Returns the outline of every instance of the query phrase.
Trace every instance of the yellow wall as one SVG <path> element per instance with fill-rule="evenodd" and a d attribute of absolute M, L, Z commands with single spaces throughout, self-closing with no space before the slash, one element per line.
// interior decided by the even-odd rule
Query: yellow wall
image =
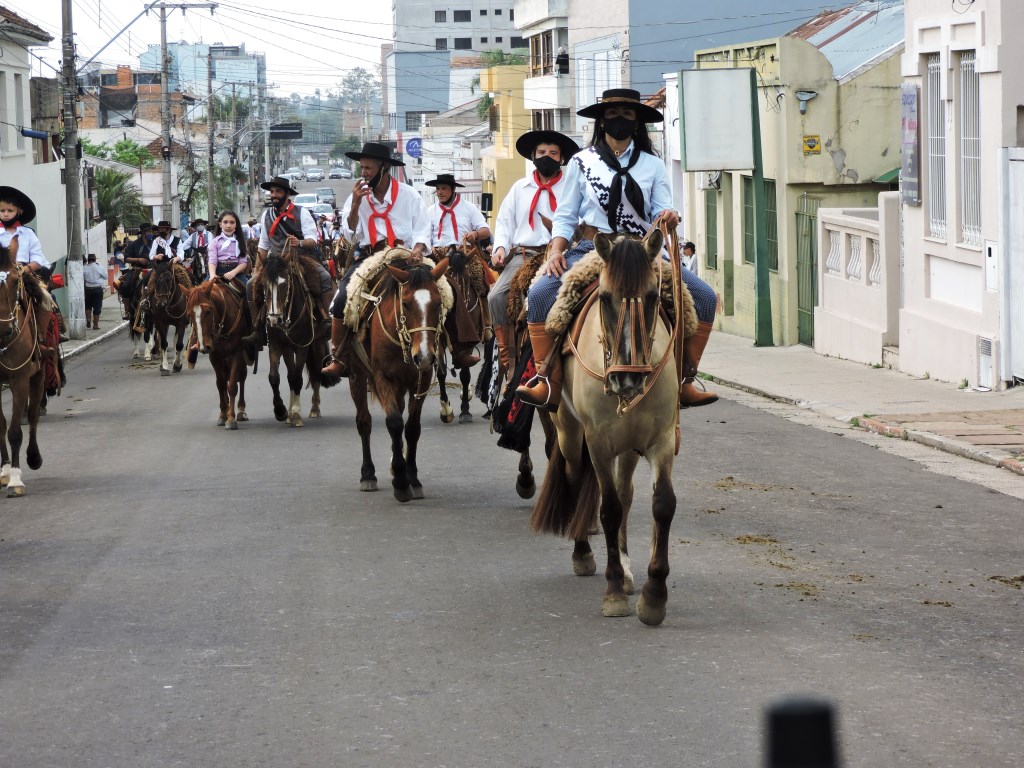
<path fill-rule="evenodd" d="M 491 224 L 501 203 L 514 183 L 524 175 L 524 159 L 515 151 L 515 141 L 531 128 L 531 113 L 523 106 L 524 81 L 528 75 L 528 65 L 490 67 L 481 73 L 481 91 L 492 94 L 499 113 L 499 129 L 493 132 L 493 147 L 489 148 L 481 163 L 483 181 L 482 190 L 493 194 L 494 212 L 491 217 Z"/>

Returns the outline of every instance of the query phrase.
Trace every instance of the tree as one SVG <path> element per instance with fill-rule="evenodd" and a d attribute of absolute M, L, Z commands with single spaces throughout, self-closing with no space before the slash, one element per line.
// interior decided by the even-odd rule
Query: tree
<path fill-rule="evenodd" d="M 373 103 L 380 95 L 381 88 L 379 79 L 364 68 L 356 67 L 348 72 L 338 85 L 339 91 L 339 100 L 343 103 L 358 108 L 366 113 L 371 108 Z"/>
<path fill-rule="evenodd" d="M 361 148 L 361 141 L 359 137 L 354 135 L 343 136 L 330 150 L 329 155 L 332 158 L 343 157 L 346 152 L 358 152 Z"/>
<path fill-rule="evenodd" d="M 80 139 L 82 146 L 83 153 L 90 156 L 103 159 L 110 159 L 110 148 L 104 143 L 94 143 L 87 137 L 81 135 Z"/>
<path fill-rule="evenodd" d="M 148 168 L 157 166 L 156 160 L 145 147 L 130 139 L 123 139 L 116 142 L 108 158 L 135 167 L 143 167 Z"/>
<path fill-rule="evenodd" d="M 518 53 L 511 53 L 498 49 L 492 49 L 481 54 L 481 58 L 487 68 L 498 66 L 515 66 L 522 65 L 527 63 L 525 55 Z M 489 94 L 484 94 L 477 106 L 478 117 L 482 120 L 488 119 L 493 100 Z M 470 82 L 471 93 L 475 93 L 481 84 L 481 77 L 478 73 Z"/>
<path fill-rule="evenodd" d="M 133 175 L 101 167 L 95 169 L 95 180 L 98 202 L 98 214 L 107 224 L 108 241 L 120 225 L 126 229 L 136 226 L 148 220 L 149 216 L 148 208 L 143 204 L 140 192 L 133 182 Z"/>

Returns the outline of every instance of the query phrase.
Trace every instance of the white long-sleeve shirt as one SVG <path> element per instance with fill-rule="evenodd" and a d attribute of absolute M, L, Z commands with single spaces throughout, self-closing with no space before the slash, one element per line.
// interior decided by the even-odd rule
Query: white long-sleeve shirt
<path fill-rule="evenodd" d="M 300 210 L 299 221 L 303 239 L 318 240 L 318 232 L 316 223 L 310 211 L 302 206 L 294 206 Z M 268 208 L 264 214 L 265 226 L 260 227 L 258 249 L 270 252 L 270 242 L 269 231 L 278 214 L 275 208 Z"/>
<path fill-rule="evenodd" d="M 170 244 L 175 236 L 173 235 L 167 239 L 160 237 L 155 238 L 151 247 L 149 258 L 152 260 L 156 257 L 159 249 L 163 249 L 163 252 L 169 257 L 180 261 L 184 260 L 186 247 L 186 240 L 179 237 L 175 254 L 170 253 Z"/>
<path fill-rule="evenodd" d="M 36 263 L 45 269 L 49 269 L 51 265 L 43 254 L 40 241 L 33 230 L 22 225 L 13 232 L 9 232 L 6 228 L 0 227 L 0 246 L 9 247 L 14 236 L 18 235 L 18 247 L 17 262 L 23 264 Z"/>
<path fill-rule="evenodd" d="M 443 210 L 439 201 L 431 207 L 431 234 L 433 247 L 447 246 L 453 244 L 459 244 L 467 233 L 487 226 L 485 218 L 477 206 L 460 196 L 452 209 L 455 218 L 456 232 L 452 225 L 452 217 Z"/>
<path fill-rule="evenodd" d="M 396 239 L 402 241 L 406 247 L 411 249 L 417 244 L 423 244 L 429 251 L 431 242 L 430 229 L 430 218 L 420 195 L 410 186 L 394 181 L 389 187 L 382 203 L 373 194 L 365 196 L 360 202 L 358 209 L 358 221 L 355 231 L 348 228 L 348 215 L 352 208 L 353 195 L 349 195 L 341 209 L 342 215 L 342 229 L 349 240 L 359 245 L 372 247 L 369 222 L 374 210 L 382 214 L 392 202 L 395 191 L 394 205 L 388 213 Z M 378 216 L 374 221 L 377 241 L 384 240 L 386 236 L 386 222 Z"/>
<path fill-rule="evenodd" d="M 537 203 L 531 226 L 530 207 L 539 188 L 534 173 L 515 182 L 499 208 L 494 230 L 493 251 L 504 248 L 507 254 L 514 246 L 543 247 L 551 240 L 551 234 L 540 219 L 541 215 L 553 220 L 555 212 L 550 205 L 550 197 L 547 191 L 542 191 Z M 561 201 L 566 177 L 563 171 L 560 178 L 551 186 L 557 203 Z"/>

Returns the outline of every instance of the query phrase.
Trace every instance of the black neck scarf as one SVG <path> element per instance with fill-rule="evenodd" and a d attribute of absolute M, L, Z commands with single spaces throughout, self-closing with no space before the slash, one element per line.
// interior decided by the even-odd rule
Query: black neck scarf
<path fill-rule="evenodd" d="M 618 231 L 618 210 L 620 205 L 623 188 L 622 180 L 625 179 L 625 190 L 626 198 L 641 218 L 645 215 L 645 202 L 643 193 L 639 186 L 632 177 L 629 172 L 638 162 L 642 153 L 634 142 L 630 159 L 625 168 L 621 167 L 620 162 L 605 142 L 601 141 L 593 145 L 598 155 L 615 174 L 610 186 L 608 206 L 607 210 L 609 225 L 613 233 Z"/>

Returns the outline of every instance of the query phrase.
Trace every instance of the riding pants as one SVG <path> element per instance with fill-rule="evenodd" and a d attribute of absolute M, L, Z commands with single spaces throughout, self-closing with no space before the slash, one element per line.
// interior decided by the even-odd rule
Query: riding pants
<path fill-rule="evenodd" d="M 354 273 L 362 261 L 354 261 L 339 280 L 337 290 L 330 306 L 330 314 L 335 318 L 340 320 L 344 318 L 344 312 L 347 299 L 347 287 Z"/>
<path fill-rule="evenodd" d="M 552 276 L 540 276 L 530 288 L 528 296 L 528 322 L 544 322 L 557 297 L 562 280 Z M 682 279 L 692 296 L 699 321 L 710 323 L 714 321 L 717 304 L 717 297 L 712 287 L 684 267 L 682 271 Z M 564 256 L 569 269 L 595 248 L 591 240 L 581 240 L 565 252 Z"/>
<path fill-rule="evenodd" d="M 490 316 L 495 327 L 500 327 L 510 325 L 515 320 L 508 317 L 508 306 L 511 283 L 523 265 L 525 260 L 524 249 L 516 247 L 511 250 L 512 258 L 506 262 L 503 270 L 494 284 L 489 290 L 487 298 Z"/>

